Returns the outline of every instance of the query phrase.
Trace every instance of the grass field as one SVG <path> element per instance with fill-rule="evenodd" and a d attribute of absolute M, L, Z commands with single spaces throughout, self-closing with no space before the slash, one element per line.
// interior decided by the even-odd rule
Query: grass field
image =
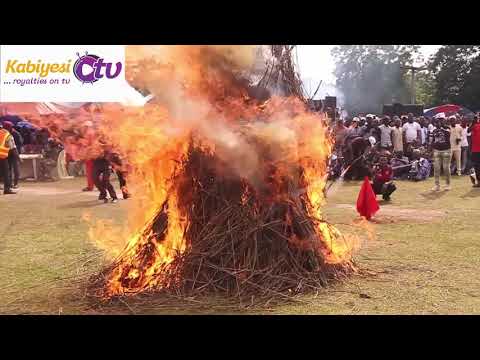
<path fill-rule="evenodd" d="M 192 299 L 188 302 L 174 299 L 129 299 L 120 303 L 99 306 L 86 299 L 84 289 L 89 275 L 98 271 L 105 262 L 102 251 L 96 248 L 87 238 L 88 225 L 80 219 L 83 212 L 88 210 L 97 217 L 113 219 L 119 223 L 126 218 L 126 200 L 115 204 L 99 204 L 94 193 L 83 193 L 78 190 L 84 186 L 84 178 L 53 183 L 23 183 L 18 196 L 0 196 L 0 314 L 203 314 L 208 313 L 235 314 L 480 314 L 480 189 L 472 189 L 468 177 L 453 178 L 453 190 L 449 192 L 431 193 L 432 180 L 418 183 L 405 182 L 397 183 L 398 191 L 394 194 L 392 203 L 383 205 L 372 225 L 377 239 L 366 242 L 355 258 L 361 272 L 344 282 L 333 285 L 315 294 L 300 297 L 294 302 L 263 308 L 233 305 L 223 299 Z M 359 230 L 349 225 L 357 218 L 354 206 L 360 183 L 347 183 L 334 188 L 325 211 L 326 218 L 346 232 Z"/>

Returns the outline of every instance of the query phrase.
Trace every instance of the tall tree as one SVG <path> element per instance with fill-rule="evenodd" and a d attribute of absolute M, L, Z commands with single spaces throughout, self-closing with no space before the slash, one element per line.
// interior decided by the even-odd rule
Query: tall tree
<path fill-rule="evenodd" d="M 401 66 L 413 64 L 414 56 L 418 52 L 419 46 L 415 45 L 340 45 L 331 50 L 336 63 L 335 74 L 337 79 L 336 85 L 345 94 L 345 107 L 350 113 L 369 112 L 380 112 L 384 103 L 401 102 L 408 102 L 410 97 L 409 84 L 405 76 L 406 71 Z"/>
<path fill-rule="evenodd" d="M 443 45 L 433 57 L 429 65 L 433 77 L 435 81 L 434 94 L 435 100 L 439 103 L 452 103 L 464 106 L 473 110 L 480 109 L 480 45 Z"/>
<path fill-rule="evenodd" d="M 436 90 L 436 84 L 435 79 L 431 71 L 421 71 L 416 76 L 416 81 L 415 85 L 416 89 L 416 103 L 423 104 L 427 108 L 433 107 L 437 105 L 438 101 L 437 101 L 435 92 Z"/>

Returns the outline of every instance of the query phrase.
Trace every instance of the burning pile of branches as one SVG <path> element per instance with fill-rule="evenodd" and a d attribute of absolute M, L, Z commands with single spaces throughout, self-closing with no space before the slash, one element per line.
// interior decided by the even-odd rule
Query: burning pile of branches
<path fill-rule="evenodd" d="M 309 291 L 351 272 L 354 268 L 351 257 L 356 244 L 322 219 L 321 210 L 326 177 L 326 162 L 332 148 L 322 117 L 307 110 L 300 81 L 294 70 L 290 46 L 271 47 L 273 62 L 267 62 L 262 79 L 256 85 L 249 81 L 249 67 L 252 62 L 247 47 L 207 46 L 168 47 L 158 65 L 155 61 L 143 62 L 154 68 L 136 69 L 137 83 L 155 95 L 155 103 L 139 110 L 105 111 L 98 132 L 126 158 L 133 170 L 128 180 L 136 188 L 126 243 L 109 266 L 91 280 L 90 294 L 104 299 L 161 290 L 184 296 L 219 293 L 240 298 L 270 298 Z M 91 238 L 98 243 L 105 242 L 113 234 L 107 226 L 90 230 Z"/>
<path fill-rule="evenodd" d="M 283 45 L 271 45 L 271 61 L 267 62 L 265 71 L 261 79 L 257 85 L 258 88 L 267 89 L 275 89 L 281 92 L 285 96 L 294 96 L 306 102 L 302 81 L 295 69 L 295 64 L 292 57 L 292 52 L 295 46 Z"/>
<path fill-rule="evenodd" d="M 312 205 L 305 190 L 301 192 L 301 187 L 306 186 L 304 175 L 300 166 L 287 175 L 276 178 L 277 167 L 270 162 L 270 175 L 260 187 L 255 188 L 248 182 L 238 177 L 225 176 L 218 169 L 224 167 L 215 156 L 191 143 L 186 158 L 179 166 L 180 173 L 175 175 L 169 194 L 177 199 L 181 218 L 188 219 L 181 234 L 184 244 L 173 257 L 171 262 L 156 263 L 156 259 L 164 257 L 158 252 L 168 234 L 171 201 L 168 197 L 141 232 L 141 239 L 123 253 L 97 278 L 96 289 L 102 297 L 133 294 L 146 290 L 164 289 L 182 295 L 221 293 L 241 299 L 256 296 L 261 298 L 308 291 L 324 285 L 330 280 L 337 279 L 349 273 L 354 268 L 348 257 L 345 241 L 336 228 L 313 215 Z"/>

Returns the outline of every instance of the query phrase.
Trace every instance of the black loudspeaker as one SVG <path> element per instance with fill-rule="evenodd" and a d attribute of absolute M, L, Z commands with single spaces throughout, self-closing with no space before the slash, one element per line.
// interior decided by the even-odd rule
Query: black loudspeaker
<path fill-rule="evenodd" d="M 398 116 L 405 115 L 409 113 L 411 113 L 415 116 L 421 116 L 423 115 L 424 107 L 423 105 L 417 105 L 407 104 L 407 105 L 396 103 L 397 104 L 389 105 L 384 105 L 383 108 L 383 114 L 386 115 L 392 116 L 396 115 Z"/>
<path fill-rule="evenodd" d="M 396 103 L 392 105 L 393 114 L 397 115 L 398 116 L 402 115 L 403 111 L 404 113 L 404 108 L 402 104 L 398 103 Z"/>
<path fill-rule="evenodd" d="M 424 106 L 422 105 L 416 105 L 410 104 L 408 105 L 404 105 L 403 107 L 403 111 L 408 114 L 408 113 L 412 113 L 413 115 L 417 117 L 419 116 L 423 116 L 424 112 Z"/>
<path fill-rule="evenodd" d="M 336 97 L 326 96 L 324 102 L 324 107 L 334 109 L 337 107 L 337 99 Z"/>

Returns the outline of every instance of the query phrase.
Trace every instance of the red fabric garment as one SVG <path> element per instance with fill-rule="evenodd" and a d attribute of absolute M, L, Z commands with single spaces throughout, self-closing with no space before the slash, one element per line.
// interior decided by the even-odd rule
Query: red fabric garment
<path fill-rule="evenodd" d="M 393 169 L 389 166 L 388 165 L 378 171 L 375 175 L 375 181 L 378 182 L 382 183 L 386 183 L 392 180 L 393 173 Z"/>
<path fill-rule="evenodd" d="M 480 152 L 480 122 L 477 122 L 472 128 L 471 135 L 472 149 L 471 151 L 477 153 L 475 152 Z"/>
<path fill-rule="evenodd" d="M 368 177 L 365 177 L 364 181 L 359 193 L 357 200 L 357 210 L 359 214 L 369 220 L 379 210 L 379 206 L 377 202 L 376 197 L 369 180 Z"/>

